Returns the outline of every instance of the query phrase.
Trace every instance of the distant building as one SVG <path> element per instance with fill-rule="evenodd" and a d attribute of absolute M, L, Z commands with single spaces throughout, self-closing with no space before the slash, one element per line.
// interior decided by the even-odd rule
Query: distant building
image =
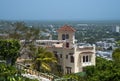
<path fill-rule="evenodd" d="M 96 63 L 95 59 L 96 55 L 95 54 L 95 46 L 93 45 L 86 44 L 76 43 L 75 37 L 75 33 L 76 31 L 73 27 L 66 25 L 65 25 L 61 27 L 57 30 L 58 34 L 58 40 L 36 40 L 36 46 L 40 46 L 44 47 L 49 51 L 53 52 L 58 61 L 58 65 L 59 64 L 61 69 L 63 70 L 64 74 L 74 73 L 81 72 L 83 71 L 83 67 L 94 65 L 95 65 L 95 61 Z"/>
<path fill-rule="evenodd" d="M 116 26 L 116 32 L 120 32 L 120 27 L 118 26 Z"/>
<path fill-rule="evenodd" d="M 96 43 L 96 47 L 100 47 L 105 50 L 106 50 L 110 48 L 111 48 L 111 50 L 115 48 L 115 43 L 110 43 L 106 41 L 99 41 L 97 42 Z"/>
<path fill-rule="evenodd" d="M 96 56 L 104 58 L 108 60 L 112 60 L 112 52 L 114 51 L 96 51 Z"/>
<path fill-rule="evenodd" d="M 120 26 L 116 25 L 118 26 L 113 27 L 112 31 L 115 32 L 119 33 L 120 31 Z"/>
<path fill-rule="evenodd" d="M 103 38 L 102 41 L 111 42 L 115 42 L 115 38 Z"/>
<path fill-rule="evenodd" d="M 1 34 L 0 32 L 0 38 L 6 38 L 10 36 L 7 34 Z"/>

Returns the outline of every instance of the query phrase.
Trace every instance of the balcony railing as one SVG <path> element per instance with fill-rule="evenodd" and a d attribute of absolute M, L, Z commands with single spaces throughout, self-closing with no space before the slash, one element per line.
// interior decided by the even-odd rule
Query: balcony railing
<path fill-rule="evenodd" d="M 85 62 L 83 63 L 82 64 L 83 68 L 85 66 L 89 66 L 93 64 L 90 62 Z"/>

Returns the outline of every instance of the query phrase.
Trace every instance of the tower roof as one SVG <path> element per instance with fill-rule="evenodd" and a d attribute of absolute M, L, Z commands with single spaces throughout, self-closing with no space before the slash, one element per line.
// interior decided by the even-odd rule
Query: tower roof
<path fill-rule="evenodd" d="M 66 31 L 75 32 L 76 31 L 73 27 L 68 25 L 65 25 L 61 27 L 57 30 L 58 32 L 62 31 Z"/>

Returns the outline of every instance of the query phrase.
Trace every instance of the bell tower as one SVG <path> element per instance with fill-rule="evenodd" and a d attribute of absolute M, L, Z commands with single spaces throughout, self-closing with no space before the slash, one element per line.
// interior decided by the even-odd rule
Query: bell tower
<path fill-rule="evenodd" d="M 75 32 L 76 30 L 72 27 L 68 25 L 65 25 L 61 27 L 58 29 L 58 40 L 65 40 L 66 44 L 67 49 L 68 48 L 74 44 L 75 42 Z"/>

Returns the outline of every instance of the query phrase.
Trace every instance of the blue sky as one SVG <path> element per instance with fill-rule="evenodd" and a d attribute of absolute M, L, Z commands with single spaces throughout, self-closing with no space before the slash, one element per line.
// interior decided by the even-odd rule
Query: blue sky
<path fill-rule="evenodd" d="M 11 20 L 120 20 L 120 0 L 1 0 L 0 3 L 0 19 Z"/>

